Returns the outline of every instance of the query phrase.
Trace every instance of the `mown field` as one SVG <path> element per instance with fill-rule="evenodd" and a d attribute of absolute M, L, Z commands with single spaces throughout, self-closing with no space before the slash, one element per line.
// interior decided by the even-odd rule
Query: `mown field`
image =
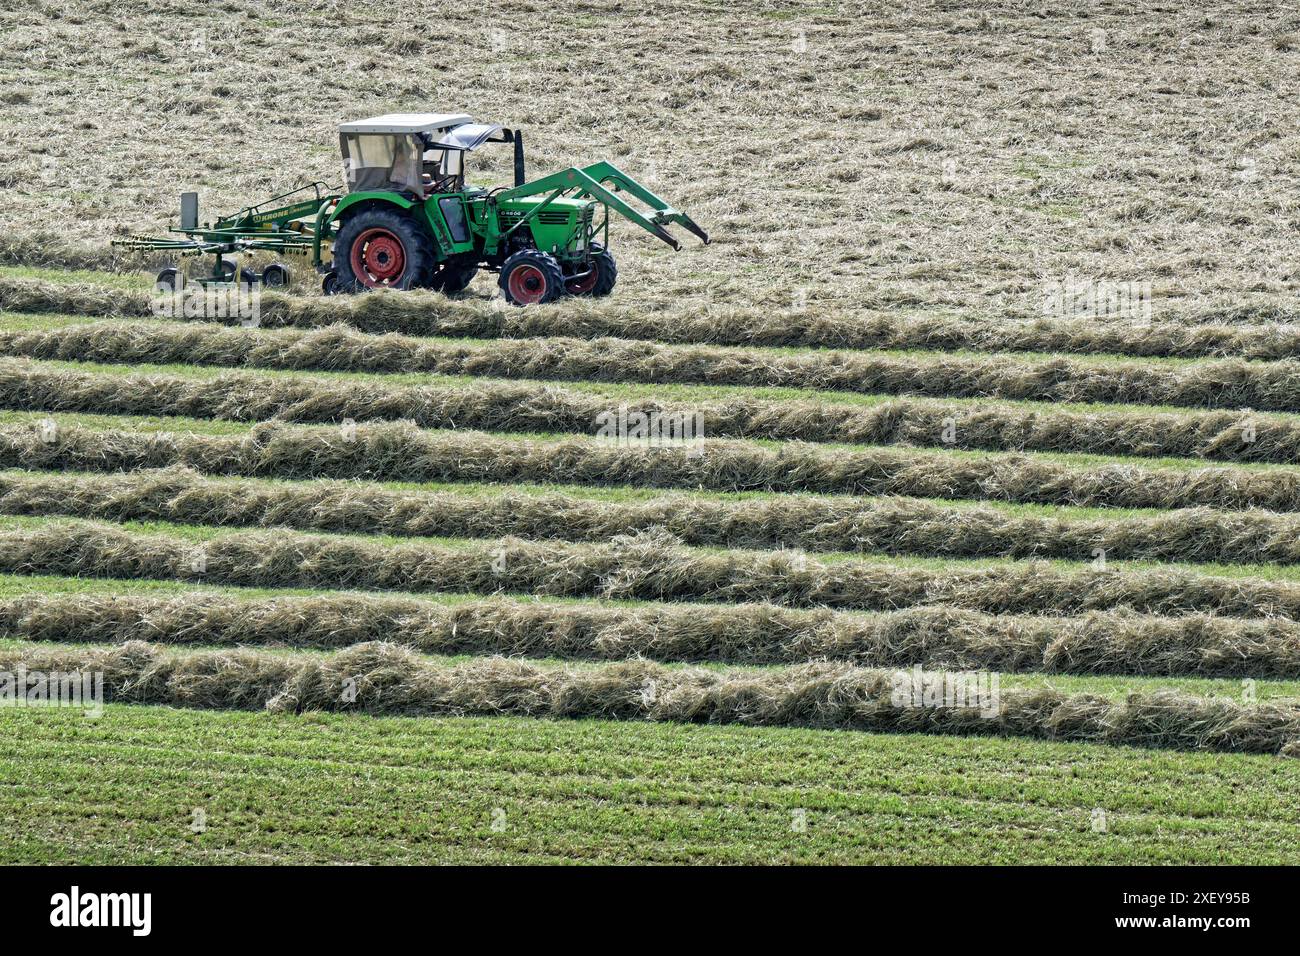
<path fill-rule="evenodd" d="M 410 22 L 443 24 L 438 40 L 324 0 L 190 10 L 153 0 L 134 8 L 46 3 L 0 15 L 0 151 L 10 228 L 0 240 L 0 669 L 103 671 L 110 702 L 100 718 L 49 708 L 0 709 L 0 862 L 480 862 L 1297 863 L 1300 852 L 1300 328 L 1295 319 L 1294 101 L 1300 21 L 1264 8 L 1169 8 L 1158 21 L 1091 5 L 731 5 L 666 0 L 631 10 L 533 4 L 450 10 L 413 4 Z M 717 240 L 674 255 L 627 228 L 615 232 L 621 285 L 610 299 L 503 309 L 487 274 L 452 299 L 424 292 L 322 298 L 309 282 L 261 297 L 260 325 L 157 318 L 146 263 L 109 252 L 110 236 L 163 225 L 183 188 L 216 210 L 314 178 L 337 181 L 334 124 L 382 111 L 460 109 L 527 130 L 535 171 L 608 156 L 688 210 Z M 1151 283 L 1150 320 L 1043 313 L 1044 285 L 1074 276 Z M 704 442 L 646 446 L 599 438 L 600 416 L 619 410 L 697 419 Z M 900 695 L 916 669 L 998 681 L 997 706 L 983 711 Z M 303 74 L 257 73 L 231 57 L 233 16 L 250 52 Z M 57 120 L 75 140 L 43 134 Z"/>
<path fill-rule="evenodd" d="M 504 317 L 422 294 L 343 300 L 267 296 L 266 328 L 152 318 L 144 278 L 89 285 L 85 276 L 25 267 L 0 276 L 6 323 L 0 331 L 0 666 L 104 671 L 113 701 L 99 720 L 59 711 L 8 710 L 9 814 L 24 827 L 4 858 L 114 861 L 1291 862 L 1300 729 L 1300 502 L 1292 360 L 1254 357 L 1291 334 L 1287 326 L 1110 326 L 1108 344 L 1058 356 L 1008 341 L 1015 332 L 1060 344 L 1066 324 L 1007 325 L 938 349 L 900 343 L 705 344 L 685 326 L 654 341 L 611 307 L 594 330 L 559 307 Z M 596 414 L 614 407 L 701 412 L 709 438 L 696 446 L 625 446 L 593 436 Z M 898 671 L 996 672 L 1001 692 L 997 714 L 895 701 Z M 1206 343 L 1197 358 L 1177 354 L 1173 341 Z"/>

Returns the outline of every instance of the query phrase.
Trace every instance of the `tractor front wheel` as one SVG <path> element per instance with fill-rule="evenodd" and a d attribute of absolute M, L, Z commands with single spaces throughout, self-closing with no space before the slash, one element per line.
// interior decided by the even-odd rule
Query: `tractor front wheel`
<path fill-rule="evenodd" d="M 617 280 L 617 269 L 615 261 L 611 254 L 598 243 L 592 243 L 588 272 L 579 278 L 567 279 L 565 288 L 568 295 L 601 297 L 609 295 L 612 291 Z"/>
<path fill-rule="evenodd" d="M 408 289 L 422 284 L 435 263 L 431 237 L 414 219 L 393 210 L 372 208 L 361 211 L 349 218 L 340 230 L 334 244 L 334 263 L 336 270 L 336 284 L 341 291 L 362 291 L 375 288 Z"/>
<path fill-rule="evenodd" d="M 506 300 L 515 305 L 543 304 L 555 301 L 564 294 L 564 277 L 560 265 L 553 255 L 529 249 L 518 252 L 506 259 L 501 269 L 499 285 Z"/>

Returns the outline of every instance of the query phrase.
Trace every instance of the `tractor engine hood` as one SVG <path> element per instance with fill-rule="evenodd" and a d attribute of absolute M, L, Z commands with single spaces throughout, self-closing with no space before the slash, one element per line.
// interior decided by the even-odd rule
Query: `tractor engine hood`
<path fill-rule="evenodd" d="M 588 207 L 593 207 L 598 204 L 593 200 L 570 198 L 557 198 L 547 203 L 546 197 L 530 196 L 501 201 L 499 205 L 502 210 L 529 212 L 536 207 L 544 204 L 547 212 L 570 214 L 575 211 L 580 212 Z"/>

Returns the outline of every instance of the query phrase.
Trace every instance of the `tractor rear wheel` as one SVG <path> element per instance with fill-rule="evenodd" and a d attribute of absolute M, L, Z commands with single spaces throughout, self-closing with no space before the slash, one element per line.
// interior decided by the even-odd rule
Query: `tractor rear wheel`
<path fill-rule="evenodd" d="M 603 297 L 611 293 L 617 280 L 617 269 L 615 261 L 611 254 L 598 243 L 593 243 L 591 248 L 590 267 L 586 275 L 579 278 L 566 280 L 565 290 L 569 295 Z"/>
<path fill-rule="evenodd" d="M 361 291 L 374 288 L 408 289 L 423 284 L 434 265 L 433 241 L 426 230 L 410 217 L 389 209 L 371 208 L 362 211 L 349 218 L 340 230 L 334 244 L 334 267 L 337 273 L 337 285 L 341 291 Z"/>
<path fill-rule="evenodd" d="M 507 258 L 501 268 L 499 285 L 506 300 L 514 305 L 543 304 L 555 301 L 564 293 L 564 278 L 560 265 L 554 256 L 534 250 L 528 249 L 516 253 Z"/>

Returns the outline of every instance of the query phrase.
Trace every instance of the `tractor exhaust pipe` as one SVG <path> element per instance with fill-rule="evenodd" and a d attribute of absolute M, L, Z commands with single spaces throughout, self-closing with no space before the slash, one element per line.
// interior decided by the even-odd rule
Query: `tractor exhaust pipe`
<path fill-rule="evenodd" d="M 516 187 L 524 185 L 526 181 L 524 151 L 522 131 L 515 129 L 513 133 L 514 155 L 514 183 Z"/>

